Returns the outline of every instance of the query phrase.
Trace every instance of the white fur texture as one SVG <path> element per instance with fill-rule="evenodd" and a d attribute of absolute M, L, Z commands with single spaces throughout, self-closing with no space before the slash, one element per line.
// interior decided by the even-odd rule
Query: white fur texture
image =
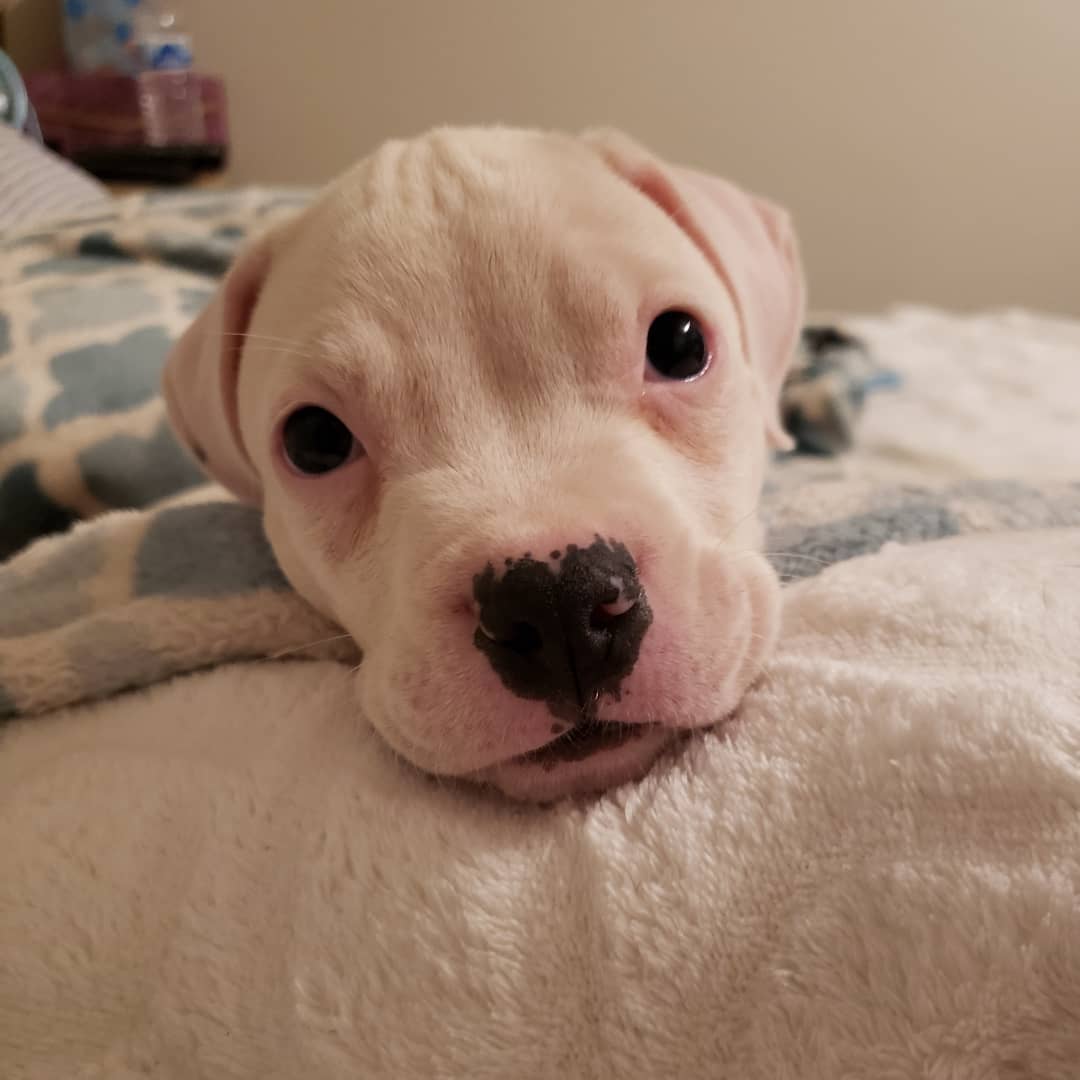
<path fill-rule="evenodd" d="M 721 180 L 663 162 L 621 134 L 574 136 L 492 128 L 436 130 L 413 140 L 385 144 L 336 180 L 297 218 L 263 236 L 240 255 L 219 291 L 173 349 L 163 380 L 174 426 L 223 484 L 264 511 L 267 537 L 296 591 L 350 634 L 365 655 L 356 677 L 357 706 L 399 754 L 435 775 L 477 777 L 525 800 L 596 790 L 641 774 L 680 730 L 707 725 L 734 709 L 776 640 L 779 584 L 761 554 L 757 511 L 768 438 L 783 446 L 776 401 L 802 324 L 804 288 L 794 235 L 784 211 Z M 525 661 L 506 636 L 512 624 L 536 629 L 519 608 L 491 655 L 478 648 L 478 577 L 556 550 L 586 549 L 599 539 L 621 546 L 651 615 L 639 649 L 612 685 L 598 685 L 563 622 L 538 639 Z M 289 464 L 282 432 L 298 409 L 312 406 L 334 414 L 363 449 L 325 474 L 305 475 Z M 652 378 L 646 360 L 649 327 L 665 310 L 693 313 L 712 359 L 698 378 Z M 637 726 L 640 737 L 572 761 L 533 758 L 580 717 Z M 509 665 L 532 668 L 530 693 L 505 682 Z"/>
<path fill-rule="evenodd" d="M 249 665 L 192 677 L 137 696 L 9 728 L 0 752 L 0 1058 L 4 1077 L 62 1078 L 583 1077 L 877 1078 L 1076 1077 L 1080 1053 L 1080 533 L 1067 531 L 961 538 L 848 562 L 786 592 L 785 631 L 766 682 L 750 693 L 730 737 L 703 736 L 641 781 L 589 803 L 529 810 L 412 772 L 355 720 L 349 677 L 333 664 Z"/>

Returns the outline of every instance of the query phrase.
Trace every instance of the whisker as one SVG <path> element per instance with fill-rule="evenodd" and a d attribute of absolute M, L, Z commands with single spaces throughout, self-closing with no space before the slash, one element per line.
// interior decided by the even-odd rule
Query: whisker
<path fill-rule="evenodd" d="M 298 348 L 282 345 L 276 345 L 256 342 L 257 347 L 261 352 L 272 353 L 276 353 L 288 356 L 297 356 L 303 358 L 311 355 L 303 352 Z"/>
<path fill-rule="evenodd" d="M 795 552 L 775 551 L 764 551 L 760 553 L 771 558 L 801 559 L 807 561 L 814 562 L 822 566 L 827 566 L 832 565 L 832 561 L 813 556 L 803 554 Z"/>
<path fill-rule="evenodd" d="M 222 331 L 222 336 L 242 338 L 257 341 L 261 341 L 303 347 L 305 343 L 297 339 L 291 339 L 283 336 L 258 333 L 247 331 Z"/>
<path fill-rule="evenodd" d="M 772 558 L 786 558 L 801 559 L 816 562 L 823 566 L 832 565 L 833 561 L 792 551 L 774 551 L 753 549 L 731 552 L 731 557 L 737 558 L 741 557 L 752 558 L 761 555 Z"/>
<path fill-rule="evenodd" d="M 347 632 L 334 636 L 305 643 L 300 645 L 287 648 L 271 654 L 264 658 L 264 660 L 276 660 L 320 645 L 327 644 L 337 641 L 347 639 L 351 637 Z"/>
<path fill-rule="evenodd" d="M 726 541 L 734 532 L 738 527 L 756 515 L 760 507 L 760 495 L 750 510 L 744 515 L 735 521 L 721 539 L 721 542 Z"/>

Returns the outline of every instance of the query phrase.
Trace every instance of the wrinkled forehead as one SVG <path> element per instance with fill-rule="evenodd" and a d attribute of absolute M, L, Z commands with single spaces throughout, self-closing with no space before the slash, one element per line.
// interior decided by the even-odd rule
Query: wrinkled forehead
<path fill-rule="evenodd" d="M 480 394 L 544 402 L 571 381 L 576 387 L 609 379 L 621 344 L 635 335 L 650 303 L 706 304 L 709 299 L 693 292 L 719 283 L 694 245 L 661 210 L 612 173 L 592 151 L 573 140 L 525 133 L 494 133 L 466 139 L 434 135 L 414 142 L 390 144 L 336 182 L 297 226 L 288 276 L 304 283 L 303 333 L 322 362 L 317 376 L 332 383 L 335 394 L 358 395 L 383 411 L 406 394 L 420 412 L 434 417 L 447 399 Z"/>
<path fill-rule="evenodd" d="M 613 288 L 638 269 L 651 278 L 678 269 L 680 252 L 656 241 L 658 235 L 683 236 L 664 212 L 614 173 L 590 148 L 573 139 L 542 134 L 493 132 L 464 137 L 437 134 L 409 143 L 391 144 L 343 177 L 321 203 L 326 226 L 345 276 L 363 300 L 379 302 L 405 295 L 418 302 L 435 289 L 470 289 L 482 296 L 525 285 L 531 295 L 544 294 L 538 271 L 557 274 L 605 275 Z"/>
<path fill-rule="evenodd" d="M 697 249 L 661 209 L 613 173 L 591 149 L 575 139 L 535 132 L 435 133 L 410 142 L 390 143 L 339 179 L 323 196 L 308 228 L 342 294 L 350 296 L 358 308 L 377 311 L 401 309 L 415 319 L 431 309 L 446 314 L 442 301 L 451 293 L 461 300 L 454 310 L 468 315 L 489 297 L 505 295 L 511 301 L 546 298 L 563 290 L 565 276 L 576 276 L 579 284 L 600 285 L 617 300 L 621 291 L 632 296 L 645 284 L 680 274 Z"/>

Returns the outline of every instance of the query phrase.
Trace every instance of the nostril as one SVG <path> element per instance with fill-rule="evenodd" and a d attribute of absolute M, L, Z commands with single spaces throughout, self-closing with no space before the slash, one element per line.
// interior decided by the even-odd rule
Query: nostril
<path fill-rule="evenodd" d="M 511 623 L 507 636 L 501 637 L 493 631 L 480 620 L 479 625 L 479 630 L 482 635 L 491 641 L 519 655 L 528 655 L 537 651 L 542 647 L 542 638 L 540 633 L 534 625 L 521 621 Z"/>
<path fill-rule="evenodd" d="M 511 627 L 510 635 L 503 643 L 511 650 L 521 655 L 527 655 L 540 649 L 542 644 L 542 638 L 536 627 L 529 623 L 523 622 L 514 622 Z"/>
<path fill-rule="evenodd" d="M 621 597 L 613 602 L 596 605 L 590 615 L 590 627 L 595 630 L 610 629 L 637 606 L 637 602 L 629 598 Z"/>

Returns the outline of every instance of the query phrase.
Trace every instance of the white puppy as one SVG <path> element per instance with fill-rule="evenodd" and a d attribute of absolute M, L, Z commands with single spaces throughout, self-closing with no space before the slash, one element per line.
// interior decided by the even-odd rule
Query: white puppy
<path fill-rule="evenodd" d="M 359 710 L 403 757 L 431 773 L 486 781 L 515 797 L 544 800 L 602 788 L 641 775 L 678 733 L 724 719 L 759 672 L 777 631 L 779 585 L 761 553 L 756 510 L 770 441 L 782 445 L 776 398 L 803 319 L 803 283 L 786 214 L 718 179 L 665 164 L 624 136 L 607 131 L 575 137 L 500 129 L 444 130 L 384 146 L 332 184 L 309 209 L 243 252 L 213 302 L 179 342 L 166 368 L 166 392 L 174 425 L 216 478 L 264 510 L 267 533 L 286 574 L 300 593 L 354 636 L 364 655 L 356 677 Z"/>

